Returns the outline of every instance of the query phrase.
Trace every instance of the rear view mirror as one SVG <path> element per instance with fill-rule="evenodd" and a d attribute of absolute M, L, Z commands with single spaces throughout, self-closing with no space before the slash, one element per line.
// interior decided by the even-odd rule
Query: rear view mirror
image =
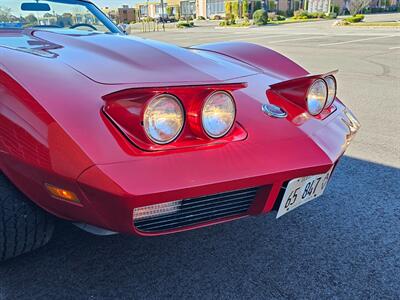
<path fill-rule="evenodd" d="M 21 6 L 21 10 L 24 11 L 34 11 L 38 12 L 51 11 L 49 4 L 45 3 L 22 3 Z"/>

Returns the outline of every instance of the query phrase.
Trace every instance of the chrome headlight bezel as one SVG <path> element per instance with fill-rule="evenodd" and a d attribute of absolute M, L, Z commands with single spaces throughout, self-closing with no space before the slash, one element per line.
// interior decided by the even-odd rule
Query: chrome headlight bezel
<path fill-rule="evenodd" d="M 325 108 L 326 102 L 327 102 L 328 92 L 328 86 L 325 80 L 320 78 L 321 79 L 316 79 L 310 86 L 307 91 L 306 98 L 306 104 L 307 110 L 311 115 L 315 116 L 321 113 Z M 313 89 L 318 84 L 322 84 L 322 86 L 324 93 L 316 97 L 310 99 L 311 94 Z M 319 101 L 318 110 L 313 110 L 310 108 L 312 99 L 315 104 L 315 101 Z M 315 99 L 319 97 L 321 99 Z"/>
<path fill-rule="evenodd" d="M 337 89 L 337 83 L 336 79 L 333 75 L 329 75 L 324 78 L 325 83 L 326 82 L 328 89 L 328 93 L 327 100 L 325 105 L 325 109 L 326 108 L 330 107 L 333 103 L 336 97 Z M 330 80 L 332 84 L 333 82 L 333 86 L 330 85 Z"/>
<path fill-rule="evenodd" d="M 168 144 L 176 140 L 182 131 L 184 127 L 185 121 L 185 111 L 183 106 L 180 100 L 176 96 L 166 93 L 155 96 L 151 99 L 147 103 L 143 113 L 143 127 L 147 137 L 153 142 L 157 144 L 163 145 Z M 178 109 L 181 121 L 177 129 L 168 139 L 163 139 L 155 137 L 151 132 L 149 128 L 150 114 L 149 110 L 153 107 L 156 107 L 158 103 L 157 102 L 165 98 L 175 104 Z"/>
<path fill-rule="evenodd" d="M 229 93 L 228 92 L 219 90 L 212 93 L 207 97 L 203 104 L 203 106 L 201 112 L 201 119 L 202 127 L 206 135 L 211 138 L 216 139 L 221 138 L 227 135 L 233 127 L 235 123 L 236 119 L 236 113 L 237 113 L 235 100 L 234 100 L 233 96 Z M 220 94 L 225 95 L 229 100 L 231 105 L 232 111 L 232 116 L 229 123 L 228 122 L 228 126 L 218 134 L 211 132 L 210 128 L 208 128 L 208 126 L 205 121 L 205 111 L 207 107 L 215 96 Z"/>

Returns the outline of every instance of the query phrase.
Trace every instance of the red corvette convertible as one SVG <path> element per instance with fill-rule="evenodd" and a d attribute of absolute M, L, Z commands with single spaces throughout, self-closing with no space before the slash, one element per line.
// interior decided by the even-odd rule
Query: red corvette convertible
<path fill-rule="evenodd" d="M 278 217 L 323 194 L 334 168 L 360 126 L 351 111 L 336 97 L 337 84 L 333 72 L 314 76 L 289 59 L 267 48 L 252 44 L 234 42 L 210 44 L 184 48 L 136 37 L 128 37 L 93 4 L 85 0 L 3 0 L 2 5 L 5 15 L 0 22 L 0 261 L 35 249 L 47 243 L 53 232 L 55 217 L 71 221 L 82 229 L 97 234 L 121 233 L 150 236 L 179 232 L 250 216 L 276 211 Z"/>

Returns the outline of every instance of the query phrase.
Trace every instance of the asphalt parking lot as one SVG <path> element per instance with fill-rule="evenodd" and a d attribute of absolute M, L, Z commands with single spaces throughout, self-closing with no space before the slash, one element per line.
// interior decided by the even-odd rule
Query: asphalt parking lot
<path fill-rule="evenodd" d="M 110 299 L 159 299 L 163 298 L 240 299 L 244 298 L 267 299 L 400 299 L 400 35 L 400 30 L 392 28 L 362 28 L 332 27 L 332 21 L 319 22 L 245 29 L 215 29 L 211 26 L 182 30 L 145 33 L 138 35 L 184 46 L 204 43 L 233 40 L 253 42 L 270 47 L 288 56 L 315 73 L 338 69 L 338 95 L 353 111 L 362 123 L 362 129 L 340 163 L 324 196 L 277 220 L 274 214 L 246 219 L 189 232 L 155 238 L 141 238 L 122 236 L 99 237 L 90 235 L 68 224 L 59 224 L 55 237 L 47 247 L 3 264 L 0 268 L 0 299 Z M 375 20 L 400 18 L 399 14 L 368 17 Z"/>

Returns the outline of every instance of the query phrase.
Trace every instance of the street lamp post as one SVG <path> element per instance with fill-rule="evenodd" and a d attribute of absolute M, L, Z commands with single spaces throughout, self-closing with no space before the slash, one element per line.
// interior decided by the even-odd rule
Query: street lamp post
<path fill-rule="evenodd" d="M 145 24 L 147 23 L 149 31 L 150 33 L 150 29 L 149 16 L 149 0 L 147 0 L 147 8 L 146 19 L 144 23 Z"/>
<path fill-rule="evenodd" d="M 165 1 L 161 0 L 161 19 L 162 23 L 163 31 L 165 31 L 164 14 L 164 2 Z"/>

